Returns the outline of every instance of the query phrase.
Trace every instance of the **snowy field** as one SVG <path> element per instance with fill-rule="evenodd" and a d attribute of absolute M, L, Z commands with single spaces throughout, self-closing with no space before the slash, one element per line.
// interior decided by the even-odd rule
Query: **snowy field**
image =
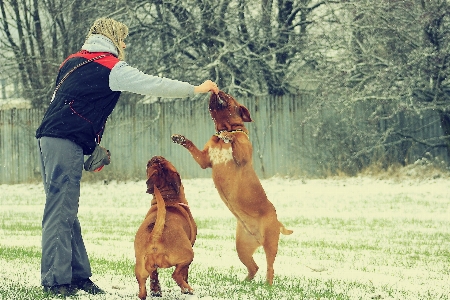
<path fill-rule="evenodd" d="M 450 179 L 442 175 L 436 178 L 416 179 L 376 179 L 369 177 L 322 179 L 297 179 L 273 178 L 261 181 L 268 196 L 275 206 L 280 220 L 295 233 L 289 236 L 281 235 L 279 251 L 275 264 L 275 279 L 273 289 L 263 285 L 265 274 L 265 260 L 262 250 L 254 254 L 260 269 L 254 282 L 241 283 L 246 273 L 234 249 L 235 220 L 218 196 L 211 179 L 197 179 L 183 180 L 186 195 L 199 229 L 195 247 L 195 258 L 190 270 L 190 282 L 195 291 L 194 296 L 182 296 L 171 278 L 171 269 L 159 271 L 164 299 L 450 299 Z M 134 234 L 149 208 L 151 196 L 145 193 L 146 186 L 143 180 L 136 182 L 83 183 L 79 212 L 85 242 L 92 265 L 94 282 L 107 291 L 107 295 L 91 296 L 80 291 L 74 299 L 137 299 L 138 286 L 134 277 Z M 40 224 L 44 201 L 44 194 L 41 184 L 21 184 L 17 185 L 0 185 L 0 299 L 7 299 L 43 299 L 40 287 Z"/>

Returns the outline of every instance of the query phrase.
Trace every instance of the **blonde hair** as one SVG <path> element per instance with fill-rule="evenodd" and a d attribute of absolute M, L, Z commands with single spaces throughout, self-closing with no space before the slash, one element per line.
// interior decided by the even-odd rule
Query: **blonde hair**
<path fill-rule="evenodd" d="M 94 22 L 89 31 L 87 38 L 94 34 L 100 34 L 105 36 L 113 42 L 116 47 L 118 51 L 118 57 L 121 61 L 125 59 L 125 53 L 124 49 L 120 45 L 128 35 L 128 27 L 124 24 L 113 19 L 109 18 L 99 18 Z"/>

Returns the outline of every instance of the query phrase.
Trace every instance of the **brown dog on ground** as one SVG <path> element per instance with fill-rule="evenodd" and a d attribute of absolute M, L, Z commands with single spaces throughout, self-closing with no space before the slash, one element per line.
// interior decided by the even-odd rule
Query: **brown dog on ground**
<path fill-rule="evenodd" d="M 147 192 L 154 195 L 151 203 L 151 207 L 136 234 L 134 243 L 136 262 L 135 273 L 139 286 L 139 299 L 147 299 L 146 280 L 150 276 L 150 287 L 152 296 L 159 297 L 162 293 L 158 278 L 158 268 L 167 268 L 175 266 L 172 277 L 181 289 L 183 294 L 193 294 L 193 290 L 188 283 L 188 270 L 194 256 L 193 247 L 197 233 L 197 228 L 186 200 L 180 176 L 174 166 L 162 156 L 154 156 L 147 164 Z"/>
<path fill-rule="evenodd" d="M 268 199 L 262 186 L 252 166 L 252 145 L 249 139 L 248 131 L 243 122 L 252 122 L 248 109 L 236 101 L 233 97 L 221 91 L 217 95 L 213 93 L 210 98 L 209 109 L 215 124 L 216 134 L 212 136 L 201 152 L 190 140 L 181 135 L 172 135 L 172 141 L 186 147 L 202 169 L 212 167 L 212 177 L 221 198 L 237 219 L 236 240 L 236 247 L 239 258 L 249 271 L 246 280 L 252 280 L 257 272 L 258 267 L 253 258 L 253 254 L 259 246 L 263 246 L 266 255 L 267 267 L 266 282 L 272 286 L 274 274 L 273 266 L 278 249 L 279 233 L 291 235 L 292 231 L 287 229 L 278 221 L 276 211 L 272 203 Z"/>

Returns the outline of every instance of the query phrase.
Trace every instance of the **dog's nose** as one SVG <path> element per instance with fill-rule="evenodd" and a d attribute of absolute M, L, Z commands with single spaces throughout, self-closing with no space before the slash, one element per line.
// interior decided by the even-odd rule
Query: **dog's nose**
<path fill-rule="evenodd" d="M 217 95 L 217 100 L 219 104 L 219 105 L 223 106 L 227 104 L 226 103 L 220 96 L 221 95 Z"/>
<path fill-rule="evenodd" d="M 226 107 L 227 107 L 227 103 L 226 100 L 225 100 L 220 97 L 220 93 L 219 95 L 217 95 L 213 93 L 211 96 L 210 101 L 210 109 L 222 109 Z"/>

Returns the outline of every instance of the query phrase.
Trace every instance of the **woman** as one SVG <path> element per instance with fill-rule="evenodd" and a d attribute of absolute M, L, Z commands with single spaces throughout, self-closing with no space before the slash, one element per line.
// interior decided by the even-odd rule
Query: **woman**
<path fill-rule="evenodd" d="M 50 104 L 36 133 L 40 150 L 42 166 L 41 170 L 46 197 L 42 223 L 42 244 L 41 281 L 45 292 L 63 296 L 74 295 L 80 288 L 93 295 L 105 292 L 90 280 L 92 274 L 89 261 L 81 234 L 81 228 L 77 216 L 83 165 L 86 170 L 94 171 L 110 161 L 109 151 L 99 145 L 107 118 L 113 110 L 122 91 L 168 98 L 179 98 L 191 96 L 197 93 L 218 92 L 217 85 L 209 79 L 197 87 L 184 82 L 148 75 L 128 65 L 124 60 L 125 38 L 128 34 L 127 26 L 112 19 L 102 18 L 94 22 L 80 51 L 71 55 L 61 64 L 56 81 L 57 85 Z M 83 155 L 92 155 L 85 164 Z"/>

